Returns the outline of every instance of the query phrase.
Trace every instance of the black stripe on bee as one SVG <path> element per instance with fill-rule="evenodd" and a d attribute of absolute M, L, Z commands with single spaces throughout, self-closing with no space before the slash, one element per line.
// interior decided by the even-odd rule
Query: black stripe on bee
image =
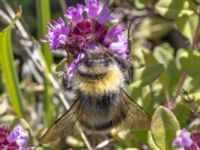
<path fill-rule="evenodd" d="M 90 130 L 96 131 L 100 131 L 98 132 L 108 130 L 122 122 L 126 117 L 127 115 L 127 113 L 123 112 L 121 113 L 120 114 L 120 115 L 115 118 L 114 118 L 111 120 L 107 122 L 104 122 L 100 124 L 100 123 L 97 125 L 91 125 L 86 122 L 85 122 L 82 120 L 80 120 L 80 123 L 86 128 Z"/>
<path fill-rule="evenodd" d="M 104 113 L 109 112 L 113 105 L 115 105 L 117 100 L 118 100 L 118 95 L 115 93 L 106 93 L 103 95 L 99 96 L 97 95 L 95 96 L 87 94 L 83 94 L 83 92 L 77 92 L 79 93 L 79 97 L 81 97 L 80 103 L 84 106 L 85 110 L 90 110 L 91 113 L 97 112 L 101 114 Z"/>
<path fill-rule="evenodd" d="M 99 73 L 95 74 L 95 73 L 92 74 L 88 72 L 81 72 L 78 68 L 78 72 L 80 76 L 89 78 L 90 79 L 101 79 L 105 77 L 106 73 Z"/>

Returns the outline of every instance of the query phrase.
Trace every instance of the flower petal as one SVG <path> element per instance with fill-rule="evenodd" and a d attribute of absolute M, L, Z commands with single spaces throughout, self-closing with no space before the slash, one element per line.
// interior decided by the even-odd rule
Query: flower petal
<path fill-rule="evenodd" d="M 182 137 L 182 143 L 184 146 L 185 147 L 190 148 L 190 146 L 191 146 L 193 142 L 191 138 L 189 137 Z"/>
<path fill-rule="evenodd" d="M 65 42 L 67 39 L 67 38 L 69 31 L 69 27 L 65 25 L 64 20 L 61 18 L 60 18 L 56 21 L 58 22 L 54 21 L 53 22 L 48 24 L 48 32 L 45 36 L 45 37 L 48 41 L 52 50 L 55 50 L 63 46 L 65 46 Z"/>
<path fill-rule="evenodd" d="M 120 35 L 118 35 L 118 40 L 116 42 L 112 42 L 109 46 L 109 49 L 114 52 L 118 54 L 118 55 L 126 58 L 127 57 L 128 45 L 126 37 L 122 34 Z"/>
<path fill-rule="evenodd" d="M 11 132 L 7 138 L 7 139 L 10 143 L 15 142 L 16 142 L 19 147 L 26 147 L 26 146 L 28 142 L 29 136 L 28 138 L 28 133 L 25 131 L 24 130 L 21 125 L 17 125 Z"/>
<path fill-rule="evenodd" d="M 22 129 L 23 128 L 19 125 L 15 127 L 8 136 L 7 139 L 10 143 L 17 140 L 17 139 L 20 135 L 20 133 Z"/>
<path fill-rule="evenodd" d="M 183 148 L 190 148 L 192 146 L 193 142 L 191 138 L 190 139 L 189 131 L 188 133 L 186 129 L 183 129 L 180 134 L 179 134 L 177 138 L 174 139 L 172 144 L 173 144 L 174 147 Z"/>
<path fill-rule="evenodd" d="M 89 8 L 91 5 L 96 4 L 94 5 L 99 5 L 100 3 L 100 1 L 98 0 L 85 0 L 86 7 Z"/>
<path fill-rule="evenodd" d="M 72 6 L 68 8 L 65 14 L 63 15 L 67 18 L 70 19 L 72 23 L 76 23 L 82 21 L 83 19 L 83 18 L 82 14 L 84 10 L 84 6 L 80 4 L 76 4 L 78 5 L 75 7 Z"/>
<path fill-rule="evenodd" d="M 99 5 L 95 3 L 91 4 L 88 8 L 87 16 L 89 19 L 93 19 L 97 16 L 99 9 Z"/>
<path fill-rule="evenodd" d="M 68 69 L 67 72 L 69 78 L 72 78 L 74 74 L 74 70 L 76 69 L 77 65 L 85 56 L 85 54 L 83 53 L 79 53 L 77 57 L 78 58 L 73 59 L 73 60 Z"/>
<path fill-rule="evenodd" d="M 179 148 L 183 147 L 181 138 L 177 138 L 173 140 L 172 144 L 174 147 L 178 147 Z"/>
<path fill-rule="evenodd" d="M 105 37 L 104 42 L 105 44 L 109 44 L 112 40 L 117 40 L 118 36 L 118 35 L 122 34 L 123 30 L 123 28 L 121 24 L 118 24 L 116 25 L 109 30 Z"/>
<path fill-rule="evenodd" d="M 106 6 L 104 6 L 101 11 L 99 15 L 98 22 L 103 25 L 104 24 L 111 20 L 112 18 L 110 15 L 110 11 L 108 7 Z"/>

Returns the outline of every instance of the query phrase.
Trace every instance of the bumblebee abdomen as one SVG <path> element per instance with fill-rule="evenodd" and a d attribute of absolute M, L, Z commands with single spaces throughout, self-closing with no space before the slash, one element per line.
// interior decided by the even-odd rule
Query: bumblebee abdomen
<path fill-rule="evenodd" d="M 82 126 L 88 130 L 97 132 L 101 132 L 106 131 L 116 126 L 123 121 L 126 117 L 127 116 L 125 112 L 121 114 L 120 114 L 117 116 L 113 116 L 113 118 L 106 121 L 96 121 L 96 123 L 88 122 L 86 120 L 82 119 L 80 119 L 80 122 Z M 105 115 L 104 118 L 106 117 Z"/>
<path fill-rule="evenodd" d="M 126 116 L 126 112 L 123 108 L 119 96 L 118 92 L 115 91 L 111 92 L 111 91 L 108 93 L 103 94 L 105 95 L 98 95 L 94 96 L 90 95 L 86 95 L 81 92 L 80 93 L 81 100 L 80 101 L 80 105 L 82 108 L 82 113 L 80 119 L 80 123 L 87 129 L 95 131 L 102 131 L 107 130 L 114 126 L 115 126 L 121 122 Z"/>

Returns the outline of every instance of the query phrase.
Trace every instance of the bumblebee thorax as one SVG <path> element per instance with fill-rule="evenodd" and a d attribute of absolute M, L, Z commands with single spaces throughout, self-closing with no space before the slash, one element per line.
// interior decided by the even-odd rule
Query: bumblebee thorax
<path fill-rule="evenodd" d="M 75 87 L 79 90 L 89 94 L 99 94 L 106 93 L 110 91 L 115 91 L 120 89 L 120 87 L 122 87 L 124 82 L 124 78 L 122 73 L 118 66 L 116 64 L 112 64 L 105 72 L 101 67 L 99 68 L 96 66 L 93 71 L 91 69 L 91 73 L 89 72 L 86 74 L 81 74 L 81 73 L 77 71 L 75 75 L 74 81 Z"/>

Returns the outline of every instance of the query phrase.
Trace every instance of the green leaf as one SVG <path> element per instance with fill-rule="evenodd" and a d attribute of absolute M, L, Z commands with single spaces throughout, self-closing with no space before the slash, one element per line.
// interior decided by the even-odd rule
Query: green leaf
<path fill-rule="evenodd" d="M 190 112 L 191 114 L 190 109 L 192 108 L 187 108 L 189 107 L 185 104 L 183 103 L 179 103 L 176 105 L 176 109 L 174 109 L 174 113 L 179 121 L 180 126 L 184 127 L 188 125 L 188 116 L 190 116 Z"/>
<path fill-rule="evenodd" d="M 143 51 L 144 58 L 145 62 L 145 64 L 149 66 L 150 65 L 157 64 L 158 62 L 154 57 L 152 52 L 150 51 Z"/>
<path fill-rule="evenodd" d="M 176 22 L 178 30 L 191 42 L 189 43 L 192 43 L 196 30 L 198 22 L 199 17 L 197 16 L 199 15 L 194 14 L 189 16 L 188 15 L 184 15 L 181 17 L 176 19 Z"/>
<path fill-rule="evenodd" d="M 200 4 L 200 0 L 193 0 L 195 3 L 199 5 Z"/>
<path fill-rule="evenodd" d="M 121 143 L 122 143 L 127 147 L 139 147 L 138 143 L 140 142 L 145 143 L 147 142 L 147 131 L 139 131 L 123 130 L 125 129 L 121 130 L 117 129 L 118 130 L 112 130 L 111 133 L 113 137 L 113 138 Z"/>
<path fill-rule="evenodd" d="M 0 48 L 1 52 L 0 57 L 0 62 L 2 69 L 3 75 L 5 80 L 5 84 L 10 101 L 13 109 L 15 113 L 19 116 L 23 116 L 24 112 L 24 109 L 22 105 L 22 94 L 20 90 L 18 78 L 14 60 L 13 55 L 11 40 L 11 30 L 15 23 L 19 18 L 20 17 L 22 12 L 21 9 L 16 13 L 16 17 L 15 18 L 9 26 L 1 32 L 0 33 Z"/>
<path fill-rule="evenodd" d="M 164 43 L 154 48 L 153 55 L 157 61 L 165 66 L 165 70 L 161 76 L 160 75 L 160 80 L 164 88 L 165 92 L 166 95 L 167 93 L 166 98 L 170 94 L 174 94 L 173 93 L 177 85 L 179 80 L 180 75 L 179 71 L 180 72 L 177 68 L 176 61 L 175 63 L 174 56 L 174 50 L 168 43 Z"/>
<path fill-rule="evenodd" d="M 38 31 L 38 35 L 40 39 L 44 37 L 44 36 L 47 32 L 46 26 L 49 21 L 50 23 L 50 4 L 49 0 L 38 0 L 36 1 L 37 7 L 37 19 L 38 23 L 37 21 L 38 28 L 37 26 Z M 47 63 L 48 69 L 51 70 L 51 67 L 53 59 L 51 51 L 49 49 L 49 44 L 45 42 L 46 43 L 42 42 L 41 44 L 42 46 L 42 51 L 44 55 L 44 57 Z"/>
<path fill-rule="evenodd" d="M 52 103 L 53 93 L 53 89 L 47 76 L 47 75 L 50 70 L 51 73 L 51 68 L 53 60 L 52 54 L 50 50 L 49 51 L 49 47 L 48 43 L 43 43 L 45 42 L 41 43 L 42 47 L 42 51 L 46 62 L 46 66 L 48 70 L 45 71 L 44 82 L 45 89 L 44 92 L 44 101 L 43 105 L 44 109 L 43 116 L 44 123 L 47 125 L 49 125 L 52 123 L 53 119 L 53 114 L 51 114 L 55 111 L 51 111 L 54 109 L 54 105 Z M 44 36 L 47 32 L 46 25 L 50 20 L 50 4 L 49 0 L 37 0 L 37 18 L 38 32 L 39 38 L 43 38 Z"/>
<path fill-rule="evenodd" d="M 55 71 L 57 71 L 58 72 L 63 70 L 64 69 L 67 62 L 67 58 L 63 58 L 58 64 L 55 69 Z"/>
<path fill-rule="evenodd" d="M 135 87 L 142 87 L 150 84 L 157 79 L 164 70 L 164 68 L 162 64 L 155 64 L 150 66 L 144 67 L 136 71 L 135 76 L 135 82 L 130 85 L 130 89 L 134 88 Z"/>
<path fill-rule="evenodd" d="M 193 89 L 200 89 L 200 76 L 197 76 L 193 78 L 191 82 L 193 86 Z"/>
<path fill-rule="evenodd" d="M 170 110 L 165 107 L 161 106 L 159 106 L 156 110 L 153 116 L 152 117 L 151 127 L 151 131 L 154 143 L 158 146 L 156 147 L 158 147 L 163 150 L 171 150 L 172 148 L 172 141 L 176 136 L 176 131 L 180 129 L 180 126 L 178 121 L 175 116 Z"/>
<path fill-rule="evenodd" d="M 139 25 L 135 34 L 134 33 L 134 38 L 144 38 L 151 39 L 155 40 L 160 38 L 164 36 L 171 30 L 175 27 L 175 24 L 171 21 L 158 17 L 150 17 L 152 18 L 147 18 L 142 21 Z"/>
<path fill-rule="evenodd" d="M 153 54 L 153 55 L 158 62 L 162 64 L 166 67 L 167 67 L 169 63 L 173 60 L 174 51 L 171 46 L 167 43 L 164 43 L 156 47 L 155 48 Z"/>
<path fill-rule="evenodd" d="M 184 51 L 186 52 L 182 53 L 182 55 L 180 59 L 180 63 L 183 70 L 190 76 L 194 78 L 200 75 L 200 53 L 197 51 Z"/>
<path fill-rule="evenodd" d="M 160 148 L 158 148 L 156 144 L 154 142 L 151 131 L 148 131 L 148 143 L 151 149 L 156 150 L 160 150 Z"/>
<path fill-rule="evenodd" d="M 197 8 L 196 7 L 196 6 L 192 0 L 159 0 L 156 5 L 155 8 L 156 11 L 161 15 L 167 18 L 172 19 L 178 19 L 176 18 L 181 17 L 185 15 L 190 16 L 194 14 Z"/>
<path fill-rule="evenodd" d="M 135 3 L 136 8 L 141 9 L 145 8 L 150 1 L 151 0 L 134 0 L 134 5 Z"/>

